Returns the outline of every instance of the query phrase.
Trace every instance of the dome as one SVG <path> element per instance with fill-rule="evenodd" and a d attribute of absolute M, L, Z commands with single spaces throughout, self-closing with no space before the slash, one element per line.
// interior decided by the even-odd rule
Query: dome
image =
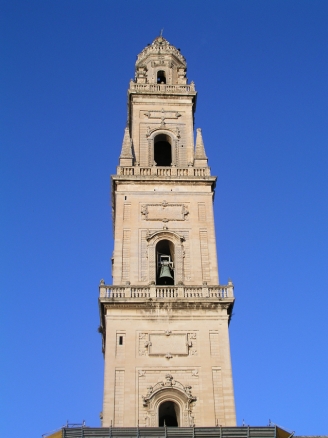
<path fill-rule="evenodd" d="M 184 57 L 180 52 L 180 50 L 175 47 L 168 42 L 163 36 L 157 36 L 151 44 L 147 45 L 140 53 L 137 57 L 136 66 L 137 67 L 141 66 L 149 56 L 153 58 L 158 56 L 162 56 L 169 55 L 173 57 L 181 67 L 186 67 L 186 61 Z"/>

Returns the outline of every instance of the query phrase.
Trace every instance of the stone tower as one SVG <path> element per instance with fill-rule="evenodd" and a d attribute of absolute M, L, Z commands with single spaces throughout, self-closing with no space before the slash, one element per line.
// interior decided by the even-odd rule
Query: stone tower
<path fill-rule="evenodd" d="M 125 129 L 117 174 L 112 176 L 112 202 L 114 229 L 114 251 L 112 261 L 113 285 L 108 287 L 102 279 L 100 286 L 100 316 L 105 362 L 102 425 L 119 427 L 146 426 L 234 426 L 236 422 L 229 341 L 228 326 L 234 301 L 232 283 L 219 285 L 213 210 L 213 200 L 216 177 L 211 176 L 201 131 L 197 129 L 194 146 L 194 117 L 196 106 L 196 94 L 194 82 L 188 83 L 186 76 L 186 60 L 179 51 L 160 35 L 138 55 L 135 68 L 135 80 L 130 82 L 128 93 L 128 123 Z"/>

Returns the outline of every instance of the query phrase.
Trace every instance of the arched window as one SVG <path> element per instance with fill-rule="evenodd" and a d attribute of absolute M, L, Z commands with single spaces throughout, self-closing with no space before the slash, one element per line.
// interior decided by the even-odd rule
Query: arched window
<path fill-rule="evenodd" d="M 157 261 L 156 278 L 156 285 L 174 285 L 174 261 L 175 257 L 174 250 L 174 245 L 171 241 L 167 240 L 160 240 L 156 246 L 156 257 Z"/>
<path fill-rule="evenodd" d="M 170 273 L 173 278 L 172 284 L 181 284 L 183 281 L 183 245 L 184 237 L 173 231 L 163 230 L 159 231 L 156 231 L 146 237 L 148 244 L 148 276 L 149 280 L 152 284 L 156 284 L 159 278 L 158 259 L 158 253 L 165 255 L 169 255 L 173 264 L 173 273 L 170 269 Z"/>
<path fill-rule="evenodd" d="M 166 78 L 165 71 L 161 70 L 157 72 L 157 83 L 160 84 L 166 84 Z"/>
<path fill-rule="evenodd" d="M 158 413 L 159 427 L 163 427 L 164 425 L 168 427 L 178 427 L 179 425 L 179 407 L 175 402 L 171 401 L 165 401 L 159 405 Z"/>
<path fill-rule="evenodd" d="M 165 134 L 158 134 L 154 139 L 154 162 L 155 160 L 157 166 L 171 166 L 172 162 L 172 154 L 171 141 L 172 143 L 171 137 Z"/>

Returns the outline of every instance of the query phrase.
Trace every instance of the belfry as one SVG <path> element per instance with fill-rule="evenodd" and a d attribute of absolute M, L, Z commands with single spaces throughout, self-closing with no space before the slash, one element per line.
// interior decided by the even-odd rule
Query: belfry
<path fill-rule="evenodd" d="M 228 327 L 234 302 L 233 285 L 230 280 L 226 286 L 219 283 L 213 208 L 213 201 L 216 177 L 211 175 L 201 130 L 197 129 L 194 143 L 194 120 L 197 93 L 193 82 L 189 83 L 186 76 L 186 60 L 178 50 L 160 35 L 138 55 L 135 68 L 135 80 L 131 80 L 128 91 L 128 119 L 116 174 L 111 177 L 112 205 L 114 228 L 114 250 L 112 260 L 113 285 L 108 285 L 102 280 L 99 287 L 100 295 L 99 300 L 103 351 L 105 361 L 102 427 L 152 427 L 165 426 L 191 427 L 235 426 L 236 422 Z"/>

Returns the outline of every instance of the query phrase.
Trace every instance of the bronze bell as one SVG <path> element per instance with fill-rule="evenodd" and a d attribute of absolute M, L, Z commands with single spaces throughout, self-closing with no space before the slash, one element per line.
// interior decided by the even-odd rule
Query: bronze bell
<path fill-rule="evenodd" d="M 171 274 L 169 266 L 165 264 L 164 263 L 161 267 L 159 278 L 168 277 L 172 279 L 173 279 L 172 275 Z"/>

